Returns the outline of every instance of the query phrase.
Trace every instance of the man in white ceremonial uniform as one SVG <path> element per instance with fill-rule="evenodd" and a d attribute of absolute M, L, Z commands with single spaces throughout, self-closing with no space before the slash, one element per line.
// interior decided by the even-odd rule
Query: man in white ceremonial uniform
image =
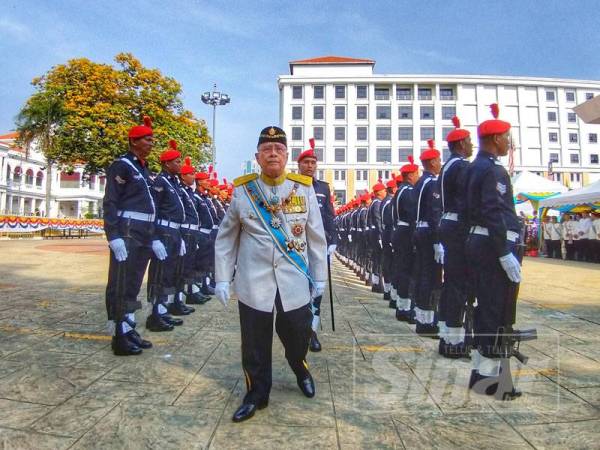
<path fill-rule="evenodd" d="M 215 245 L 215 270 L 216 280 L 215 295 L 224 305 L 228 303 L 230 284 L 238 295 L 242 346 L 242 362 L 247 390 L 242 404 L 231 418 L 236 423 L 251 418 L 257 409 L 267 407 L 272 381 L 272 345 L 273 315 L 276 310 L 275 329 L 285 349 L 286 359 L 296 376 L 298 385 L 306 397 L 315 396 L 315 386 L 306 361 L 311 329 L 312 315 L 310 307 L 311 295 L 322 295 L 327 277 L 327 245 L 318 203 L 310 177 L 285 172 L 285 165 L 288 159 L 286 133 L 278 127 L 270 126 L 261 131 L 257 148 L 256 158 L 261 168 L 261 174 L 249 174 L 233 180 L 235 187 L 231 204 L 220 226 Z"/>

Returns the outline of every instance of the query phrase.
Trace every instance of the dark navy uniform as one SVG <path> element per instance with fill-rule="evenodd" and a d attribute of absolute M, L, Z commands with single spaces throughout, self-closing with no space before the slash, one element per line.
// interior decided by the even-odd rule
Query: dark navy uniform
<path fill-rule="evenodd" d="M 412 239 L 414 230 L 414 213 L 413 186 L 407 182 L 401 183 L 392 200 L 393 214 L 393 218 L 395 226 L 392 242 L 394 250 L 394 261 L 396 265 L 395 275 L 393 279 L 394 287 L 397 294 L 396 302 L 397 310 L 396 316 L 400 320 L 410 320 L 413 306 L 410 298 L 409 291 L 414 262 L 414 248 Z"/>
<path fill-rule="evenodd" d="M 181 235 L 185 243 L 186 251 L 183 261 L 183 276 L 185 283 L 189 284 L 195 281 L 195 265 L 197 250 L 200 220 L 194 195 L 194 189 L 181 182 L 181 188 L 186 195 L 183 199 L 183 203 L 185 212 L 185 219 L 184 223 L 180 229 Z"/>
<path fill-rule="evenodd" d="M 376 197 L 368 207 L 367 220 L 367 254 L 368 262 L 372 276 L 372 288 L 373 292 L 382 292 L 380 276 L 381 274 L 382 250 L 382 234 L 381 209 L 382 201 Z"/>
<path fill-rule="evenodd" d="M 415 203 L 415 214 L 416 226 L 414 237 L 416 251 L 415 290 L 415 317 L 417 321 L 417 333 L 422 329 L 428 333 L 438 331 L 434 314 L 437 306 L 433 294 L 435 289 L 441 287 L 441 267 L 435 262 L 433 244 L 439 242 L 438 235 L 438 228 L 441 215 L 441 201 L 436 176 L 428 171 L 424 171 L 423 175 L 415 185 L 413 192 Z"/>
<path fill-rule="evenodd" d="M 198 277 L 206 277 L 206 273 L 213 271 L 214 261 L 214 240 L 211 236 L 218 231 L 215 225 L 212 214 L 205 197 L 197 191 L 194 191 L 194 198 L 199 218 L 198 250 L 196 256 L 196 269 L 198 273 Z"/>
<path fill-rule="evenodd" d="M 385 299 L 391 300 L 391 292 L 393 275 L 393 254 L 392 239 L 394 226 L 392 200 L 393 196 L 388 194 L 381 203 L 382 243 L 383 248 L 382 253 L 382 274 L 384 281 L 384 292 L 386 296 Z"/>

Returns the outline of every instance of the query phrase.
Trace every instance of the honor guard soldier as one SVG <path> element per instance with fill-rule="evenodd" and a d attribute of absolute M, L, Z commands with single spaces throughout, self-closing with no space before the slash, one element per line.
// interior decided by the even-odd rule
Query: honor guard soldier
<path fill-rule="evenodd" d="M 314 152 L 314 139 L 309 139 L 311 148 L 301 153 L 297 159 L 300 174 L 311 178 L 313 186 L 319 206 L 327 243 L 327 257 L 329 257 L 335 252 L 337 245 L 337 231 L 334 222 L 335 215 L 333 209 L 330 190 L 328 183 L 316 179 L 315 175 L 317 168 L 317 158 Z M 320 314 L 322 294 L 312 299 L 312 303 L 311 307 L 313 314 L 312 327 L 312 332 L 309 345 L 309 349 L 314 352 L 321 351 L 322 347 L 318 339 L 317 333 L 320 323 Z"/>
<path fill-rule="evenodd" d="M 441 214 L 441 203 L 437 180 L 441 167 L 440 153 L 434 146 L 434 141 L 430 139 L 428 143 L 428 149 L 422 152 L 420 158 L 424 168 L 423 174 L 415 186 L 413 192 L 415 203 L 415 212 L 416 228 L 414 234 L 416 253 L 415 305 L 416 332 L 420 335 L 437 338 L 438 330 L 435 313 L 437 307 L 433 292 L 441 286 L 441 266 L 443 262 L 444 251 L 438 237 L 438 227 Z"/>
<path fill-rule="evenodd" d="M 389 307 L 395 309 L 396 307 L 395 300 L 392 300 L 391 294 L 393 266 L 393 249 L 392 245 L 393 223 L 393 216 L 391 202 L 396 189 L 396 176 L 392 173 L 392 179 L 386 183 L 386 195 L 382 202 L 380 210 L 382 231 L 381 235 L 382 247 L 381 265 L 382 269 L 382 275 L 384 282 L 384 300 L 389 300 Z"/>
<path fill-rule="evenodd" d="M 108 281 L 106 292 L 106 304 L 108 320 L 114 322 L 114 333 L 111 344 L 114 355 L 135 355 L 152 346 L 150 342 L 142 339 L 135 329 L 136 324 L 135 311 L 141 308 L 141 304 L 137 299 L 152 251 L 151 246 L 156 209 L 149 189 L 150 173 L 146 165 L 146 160 L 153 148 L 153 132 L 150 117 L 144 117 L 144 125 L 134 126 L 129 131 L 129 151 L 111 164 L 107 170 L 105 194 L 103 199 L 104 227 L 110 249 Z"/>
<path fill-rule="evenodd" d="M 401 167 L 401 181 L 392 201 L 393 217 L 395 228 L 392 240 L 394 251 L 394 259 L 396 263 L 393 289 L 392 294 L 396 301 L 396 320 L 414 323 L 413 314 L 414 306 L 411 301 L 409 291 L 413 271 L 414 259 L 414 248 L 413 244 L 414 220 L 413 187 L 419 179 L 419 166 L 415 164 L 411 154 L 408 163 Z"/>
<path fill-rule="evenodd" d="M 214 294 L 214 289 L 210 286 L 209 282 L 214 271 L 214 244 L 218 230 L 219 217 L 218 216 L 217 211 L 212 201 L 210 192 L 211 188 L 213 168 L 211 164 L 208 169 L 208 173 L 202 171 L 196 179 L 197 186 L 197 190 L 203 202 L 210 212 L 212 223 L 211 231 L 209 236 L 210 240 L 210 252 L 207 257 L 208 263 L 208 269 L 206 275 L 202 278 L 201 293 L 206 296 Z"/>
<path fill-rule="evenodd" d="M 381 210 L 382 201 L 386 196 L 386 186 L 380 181 L 373 186 L 373 199 L 368 209 L 367 218 L 367 224 L 368 230 L 367 235 L 371 269 L 372 292 L 383 293 L 383 282 L 381 274 L 382 254 L 383 247 L 382 242 L 382 233 Z"/>
<path fill-rule="evenodd" d="M 466 197 L 466 175 L 469 164 L 468 158 L 472 156 L 472 145 L 469 131 L 460 128 L 460 120 L 455 116 L 452 120 L 455 127 L 446 137 L 450 152 L 450 157 L 443 166 L 439 178 L 439 186 L 443 213 L 439 230 L 440 239 L 444 249 L 444 277 L 439 309 L 440 317 L 438 323 L 440 331 L 439 354 L 449 358 L 457 358 L 469 355 L 465 344 L 465 331 L 463 327 L 463 318 L 467 296 L 466 286 L 467 278 L 467 263 L 464 252 L 467 234 L 465 211 Z"/>
<path fill-rule="evenodd" d="M 298 386 L 306 397 L 315 396 L 315 386 L 306 361 L 311 330 L 311 284 L 315 296 L 322 295 L 327 277 L 327 246 L 321 217 L 311 178 L 296 174 L 286 174 L 285 167 L 288 157 L 285 131 L 271 125 L 261 131 L 257 147 L 256 159 L 261 168 L 261 174 L 250 174 L 236 179 L 233 198 L 227 214 L 220 226 L 215 248 L 216 281 L 215 295 L 223 304 L 227 304 L 231 282 L 238 296 L 240 320 L 243 367 L 247 391 L 242 404 L 233 415 L 233 422 L 239 422 L 251 418 L 257 409 L 267 407 L 272 381 L 271 365 L 273 316 L 276 310 L 275 328 L 284 347 L 286 358 L 296 377 Z"/>
<path fill-rule="evenodd" d="M 177 150 L 175 141 L 169 141 L 169 149 L 160 154 L 162 170 L 156 177 L 151 190 L 153 195 L 157 210 L 154 239 L 152 245 L 154 256 L 150 262 L 149 277 L 149 300 L 152 304 L 152 313 L 147 317 L 146 328 L 156 332 L 173 330 L 173 326 L 182 325 L 183 321 L 168 314 L 167 305 L 180 300 L 175 298 L 177 290 L 176 270 L 180 258 L 185 255 L 185 244 L 181 236 L 181 227 L 185 220 L 185 208 L 183 202 L 185 194 L 179 185 L 177 177 L 181 168 L 181 153 Z M 188 310 L 184 305 L 178 305 L 182 312 Z M 168 307 L 173 310 L 173 306 Z"/>
<path fill-rule="evenodd" d="M 498 158 L 508 154 L 510 143 L 510 123 L 498 119 L 498 105 L 494 103 L 491 107 L 494 119 L 483 122 L 478 126 L 479 152 L 467 171 L 467 211 L 470 228 L 466 248 L 467 259 L 473 267 L 474 292 L 478 305 L 475 309 L 474 320 L 474 351 L 472 355 L 473 368 L 469 386 L 474 392 L 487 395 L 495 395 L 497 399 L 510 400 L 522 394 L 513 387 L 509 361 L 512 346 L 507 344 L 514 321 L 518 285 L 521 279 L 520 263 L 517 257 L 517 247 L 520 243 L 520 226 L 515 211 L 512 187 L 509 175 Z"/>

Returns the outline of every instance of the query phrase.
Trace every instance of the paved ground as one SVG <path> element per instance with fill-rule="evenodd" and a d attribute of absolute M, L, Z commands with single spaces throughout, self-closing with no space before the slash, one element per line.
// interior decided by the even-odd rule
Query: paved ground
<path fill-rule="evenodd" d="M 226 311 L 214 300 L 201 307 L 173 332 L 153 335 L 142 331 L 156 346 L 139 357 L 114 357 L 105 330 L 103 295 L 107 262 L 106 246 L 101 240 L 0 242 L 0 448 L 56 449 L 61 448 L 279 448 L 597 448 L 600 416 L 600 265 L 526 259 L 518 323 L 520 327 L 537 326 L 540 339 L 521 348 L 531 358 L 528 366 L 512 368 L 524 396 L 515 402 L 501 403 L 470 395 L 465 388 L 469 374 L 469 361 L 446 361 L 435 353 L 437 342 L 416 337 L 411 326 L 397 322 L 387 304 L 364 287 L 337 262 L 334 271 L 337 332 L 331 333 L 328 306 L 324 308 L 323 351 L 308 358 L 317 384 L 317 397 L 308 400 L 301 395 L 285 362 L 279 342 L 274 345 L 274 384 L 269 407 L 244 424 L 233 424 L 229 418 L 240 402 L 244 387 L 240 365 L 238 316 L 235 300 Z"/>

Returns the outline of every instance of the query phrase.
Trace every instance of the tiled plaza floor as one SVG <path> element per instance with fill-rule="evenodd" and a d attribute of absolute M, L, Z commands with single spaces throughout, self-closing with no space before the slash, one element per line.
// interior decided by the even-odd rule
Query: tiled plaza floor
<path fill-rule="evenodd" d="M 436 355 L 437 341 L 417 337 L 412 326 L 395 321 L 393 311 L 336 260 L 333 270 L 336 332 L 331 331 L 328 297 L 324 296 L 322 352 L 308 357 L 318 390 L 315 399 L 303 398 L 284 359 L 282 347 L 275 337 L 273 377 L 274 381 L 269 407 L 244 424 L 233 424 L 229 418 L 242 399 L 244 387 L 240 363 L 239 326 L 236 301 L 225 310 L 215 299 L 200 307 L 171 333 L 151 334 L 142 329 L 147 310 L 137 316 L 142 335 L 152 340 L 155 347 L 136 357 L 113 357 L 106 329 L 103 294 L 105 286 L 108 252 L 102 239 L 79 241 L 0 241 L 0 448 L 22 449 L 201 448 L 219 449 L 358 448 L 598 448 L 600 417 L 600 265 L 526 259 L 516 327 L 536 327 L 540 338 L 521 347 L 531 359 L 526 367 L 512 361 L 514 377 L 524 396 L 508 404 L 471 395 L 465 388 L 471 368 L 468 360 L 449 361 Z"/>

